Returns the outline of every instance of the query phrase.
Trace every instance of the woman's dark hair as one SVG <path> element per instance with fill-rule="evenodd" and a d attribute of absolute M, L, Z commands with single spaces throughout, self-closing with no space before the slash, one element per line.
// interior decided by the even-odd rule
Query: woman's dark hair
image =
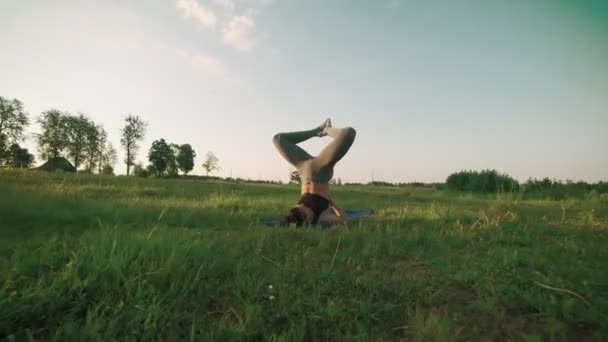
<path fill-rule="evenodd" d="M 289 211 L 287 215 L 282 216 L 280 220 L 280 225 L 283 226 L 288 226 L 294 223 L 296 227 L 299 227 L 303 225 L 305 221 L 305 217 L 301 210 L 300 209 L 296 207 L 292 207 Z"/>

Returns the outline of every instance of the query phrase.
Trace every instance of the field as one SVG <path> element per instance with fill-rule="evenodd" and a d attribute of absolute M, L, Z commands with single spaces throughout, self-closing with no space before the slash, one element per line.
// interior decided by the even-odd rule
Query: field
<path fill-rule="evenodd" d="M 434 189 L 357 186 L 336 186 L 335 200 L 346 209 L 375 208 L 377 216 L 336 229 L 269 229 L 260 224 L 260 219 L 276 217 L 297 199 L 297 186 L 235 183 L 178 179 L 148 179 L 8 171 L 0 171 L 0 340 L 294 340 L 456 340 L 553 340 L 600 341 L 608 336 L 608 203 L 600 197 L 561 200 L 521 200 L 515 195 L 477 195 L 448 193 Z"/>

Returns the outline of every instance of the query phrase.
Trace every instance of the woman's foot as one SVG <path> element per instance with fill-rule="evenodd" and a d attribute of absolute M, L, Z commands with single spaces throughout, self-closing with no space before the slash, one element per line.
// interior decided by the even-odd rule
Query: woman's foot
<path fill-rule="evenodd" d="M 326 136 L 327 134 L 325 131 L 326 128 L 331 128 L 332 126 L 331 119 L 329 118 L 327 118 L 319 127 L 321 131 L 319 134 L 320 137 Z"/>

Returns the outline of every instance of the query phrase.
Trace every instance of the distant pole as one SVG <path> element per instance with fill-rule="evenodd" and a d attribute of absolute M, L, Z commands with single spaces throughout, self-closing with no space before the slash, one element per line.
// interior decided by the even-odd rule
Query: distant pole
<path fill-rule="evenodd" d="M 372 168 L 372 182 L 374 182 L 374 171 Z"/>

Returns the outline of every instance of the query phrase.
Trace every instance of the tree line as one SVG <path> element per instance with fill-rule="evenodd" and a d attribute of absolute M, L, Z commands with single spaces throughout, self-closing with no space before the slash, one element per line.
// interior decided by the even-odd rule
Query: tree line
<path fill-rule="evenodd" d="M 103 126 L 82 113 L 72 113 L 55 109 L 42 112 L 37 120 L 41 128 L 41 132 L 35 135 L 39 156 L 49 165 L 48 169 L 54 171 L 58 162 L 64 158 L 68 160 L 75 171 L 104 174 L 113 174 L 117 158 L 117 151 L 109 140 L 107 132 Z M 31 168 L 36 158 L 29 151 L 19 145 L 25 138 L 25 130 L 31 122 L 22 102 L 16 99 L 9 99 L 0 96 L 0 166 L 19 168 Z M 190 144 L 168 144 L 163 138 L 153 142 L 148 154 L 150 173 L 159 176 L 177 176 L 179 169 L 186 176 L 194 167 L 194 160 L 196 153 Z M 147 130 L 147 123 L 136 115 L 126 115 L 123 127 L 120 132 L 120 144 L 125 154 L 124 162 L 129 176 L 133 167 L 140 167 L 135 162 Z M 219 159 L 210 151 L 202 165 L 208 174 L 219 169 Z"/>
<path fill-rule="evenodd" d="M 104 174 L 113 174 L 117 158 L 117 151 L 108 139 L 108 133 L 101 124 L 95 122 L 84 114 L 51 109 L 43 112 L 37 120 L 42 130 L 35 137 L 40 157 L 50 164 L 48 170 L 54 171 L 57 167 L 52 163 L 66 158 L 72 163 L 73 171 Z M 450 190 L 482 193 L 517 192 L 525 195 L 536 194 L 558 199 L 574 196 L 580 197 L 590 193 L 601 194 L 608 194 L 608 183 L 602 182 L 595 184 L 567 181 L 565 183 L 547 178 L 541 180 L 531 179 L 521 184 L 510 176 L 493 170 L 462 171 L 451 174 L 447 177 L 445 184 L 433 184 L 438 187 Z M 125 153 L 125 163 L 128 176 L 132 169 L 137 176 L 177 176 L 180 170 L 185 176 L 193 170 L 196 153 L 190 144 L 180 144 L 168 143 L 164 138 L 153 141 L 147 156 L 150 164 L 146 167 L 135 163 L 141 143 L 145 136 L 148 124 L 136 115 L 126 115 L 123 127 L 120 132 L 120 144 Z M 36 160 L 32 153 L 18 144 L 25 139 L 25 130 L 31 121 L 21 101 L 0 96 L 0 167 L 31 168 Z M 208 152 L 202 165 L 207 174 L 219 170 L 219 160 L 212 152 Z M 414 183 L 393 183 L 374 181 L 368 185 L 399 186 L 427 186 L 430 184 Z M 295 171 L 290 174 L 290 183 L 300 183 L 299 172 Z M 343 182 L 339 179 L 331 180 L 337 185 Z M 358 185 L 355 183 L 344 183 L 348 185 Z"/>
<path fill-rule="evenodd" d="M 18 143 L 22 141 L 24 136 L 26 126 L 30 123 L 27 115 L 24 111 L 23 105 L 18 99 L 6 99 L 0 96 L 0 166 L 7 165 L 13 167 L 24 168 L 28 167 L 34 163 L 34 156 L 26 149 L 21 148 Z"/>
<path fill-rule="evenodd" d="M 495 170 L 484 170 L 480 171 L 462 171 L 453 173 L 448 176 L 445 185 L 448 190 L 481 193 L 512 193 L 520 195 L 523 199 L 536 198 L 548 198 L 556 200 L 560 200 L 568 198 L 579 198 L 599 196 L 605 199 L 608 192 L 608 183 L 601 181 L 597 183 L 589 183 L 582 181 L 575 182 L 570 180 L 562 181 L 552 180 L 547 177 L 541 180 L 531 178 L 524 182 L 520 183 L 509 175 L 500 173 Z"/>
<path fill-rule="evenodd" d="M 180 170 L 185 177 L 194 168 L 194 160 L 196 153 L 190 144 L 186 144 L 180 145 L 172 143 L 167 143 L 164 139 L 160 139 L 153 142 L 148 154 L 148 160 L 150 163 L 145 169 L 141 163 L 134 166 L 134 175 L 140 177 L 147 177 L 151 176 L 164 177 L 174 177 L 178 176 Z M 219 170 L 219 160 L 212 152 L 208 152 L 206 156 L 205 161 L 202 166 L 208 176 L 210 172 Z"/>
<path fill-rule="evenodd" d="M 72 164 L 76 170 L 80 168 L 89 173 L 97 172 L 109 174 L 113 173 L 113 166 L 116 162 L 116 150 L 108 139 L 108 135 L 103 126 L 91 120 L 84 113 L 73 113 L 52 109 L 42 113 L 38 121 L 42 129 L 41 133 L 36 136 L 39 152 L 42 159 L 52 162 L 65 156 Z"/>

